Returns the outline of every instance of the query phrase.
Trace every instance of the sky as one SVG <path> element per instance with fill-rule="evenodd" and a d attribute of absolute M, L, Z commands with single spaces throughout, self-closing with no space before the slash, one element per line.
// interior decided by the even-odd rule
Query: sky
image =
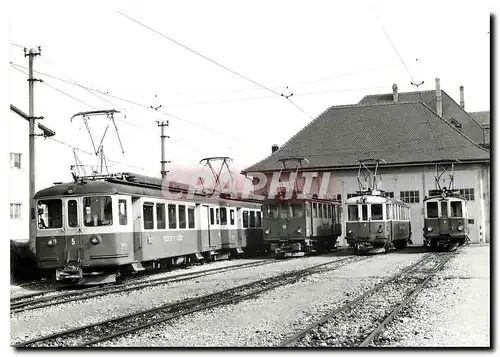
<path fill-rule="evenodd" d="M 465 107 L 467 111 L 490 111 L 490 2 L 474 2 L 474 8 L 457 2 L 452 6 L 435 2 L 377 2 L 376 6 L 368 2 L 273 1 L 221 1 L 107 2 L 103 5 L 96 2 L 17 1 L 9 6 L 7 56 L 10 63 L 7 72 L 9 102 L 28 113 L 27 59 L 22 49 L 41 46 L 42 52 L 34 61 L 35 76 L 44 80 L 35 87 L 35 115 L 46 118 L 40 122 L 56 132 L 55 140 L 38 138 L 36 146 L 37 190 L 71 178 L 69 166 L 75 163 L 73 146 L 81 163 L 94 165 L 98 162 L 81 116 L 70 120 L 75 113 L 112 108 L 122 113 L 114 115 L 119 137 L 111 123 L 103 142 L 111 172 L 130 171 L 155 176 L 160 176 L 160 131 L 156 120 L 169 120 L 166 156 L 172 162 L 166 167 L 173 172 L 202 167 L 199 162 L 203 157 L 226 156 L 233 158 L 231 168 L 237 172 L 267 157 L 273 144 L 282 145 L 302 128 L 331 106 L 357 103 L 365 95 L 391 92 L 393 83 L 397 83 L 400 92 L 417 90 L 410 82 L 421 83 L 419 90 L 435 90 L 435 78 L 440 77 L 442 89 L 459 103 L 459 85 L 465 87 Z M 97 146 L 109 121 L 105 116 L 89 118 L 90 129 Z M 149 108 L 161 105 L 158 111 Z M 123 154 L 117 137 L 123 144 Z"/>

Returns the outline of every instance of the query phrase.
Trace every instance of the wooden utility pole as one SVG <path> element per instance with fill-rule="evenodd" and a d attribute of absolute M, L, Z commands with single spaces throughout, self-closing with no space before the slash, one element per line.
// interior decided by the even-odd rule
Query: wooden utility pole
<path fill-rule="evenodd" d="M 33 252 L 35 248 L 34 242 L 35 234 L 35 219 L 36 217 L 34 204 L 35 184 L 35 123 L 38 118 L 34 116 L 34 81 L 42 81 L 38 79 L 33 78 L 33 63 L 35 57 L 41 54 L 41 47 L 38 45 L 38 51 L 32 48 L 27 52 L 25 48 L 25 57 L 29 57 L 29 76 L 28 80 L 29 84 L 29 177 L 29 206 L 30 204 L 29 235 L 30 245 L 33 244 Z"/>

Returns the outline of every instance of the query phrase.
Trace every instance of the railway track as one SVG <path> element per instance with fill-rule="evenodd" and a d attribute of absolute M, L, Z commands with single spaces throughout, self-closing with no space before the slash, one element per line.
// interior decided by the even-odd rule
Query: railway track
<path fill-rule="evenodd" d="M 312 266 L 307 268 L 270 277 L 199 297 L 187 299 L 182 301 L 168 304 L 162 306 L 93 324 L 53 334 L 14 345 L 15 348 L 26 347 L 82 347 L 95 345 L 148 327 L 153 325 L 174 319 L 199 311 L 216 307 L 225 304 L 234 303 L 241 300 L 252 298 L 263 292 L 285 285 L 294 283 L 307 276 L 337 269 L 343 266 L 372 258 L 368 257 L 349 256 L 342 259 Z"/>
<path fill-rule="evenodd" d="M 16 313 L 69 302 L 83 300 L 105 295 L 124 292 L 159 285 L 187 280 L 216 274 L 233 270 L 253 267 L 271 264 L 276 261 L 263 261 L 234 265 L 226 267 L 216 268 L 172 276 L 130 282 L 123 285 L 108 285 L 76 290 L 66 291 L 57 295 L 46 295 L 50 293 L 63 290 L 65 287 L 28 295 L 21 296 L 11 299 L 10 305 L 11 313 Z"/>
<path fill-rule="evenodd" d="M 341 306 L 305 328 L 299 331 L 278 346 L 281 347 L 365 347 L 372 346 L 375 338 L 384 330 L 385 326 L 395 318 L 401 310 L 405 306 L 424 288 L 427 282 L 451 259 L 458 253 L 429 253 L 417 262 L 411 265 L 367 291 L 355 299 Z"/>

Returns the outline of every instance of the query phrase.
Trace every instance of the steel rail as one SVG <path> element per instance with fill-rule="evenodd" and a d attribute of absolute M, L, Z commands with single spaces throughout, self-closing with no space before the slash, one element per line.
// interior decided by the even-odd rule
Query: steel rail
<path fill-rule="evenodd" d="M 446 263 L 450 261 L 454 257 L 451 255 L 441 261 L 423 281 L 419 283 L 411 293 L 379 324 L 359 345 L 359 347 L 369 347 L 369 344 L 380 334 L 387 324 L 391 322 L 404 307 L 415 297 L 422 291 L 425 286 L 435 274 L 443 268 Z"/>
<path fill-rule="evenodd" d="M 294 334 L 294 335 L 279 345 L 278 347 L 290 347 L 311 331 L 327 322 L 333 317 L 346 310 L 353 307 L 367 297 L 375 293 L 385 286 L 403 275 L 428 261 L 432 255 L 428 253 L 422 259 L 411 265 L 405 268 L 401 271 L 373 287 L 353 300 L 341 306 L 310 325 Z"/>
<path fill-rule="evenodd" d="M 157 278 L 148 280 L 135 281 L 119 286 L 112 285 L 95 287 L 83 290 L 73 291 L 69 291 L 63 294 L 47 296 L 37 299 L 31 299 L 33 296 L 44 295 L 50 292 L 59 291 L 59 289 L 46 292 L 19 297 L 11 300 L 11 313 L 16 313 L 74 301 L 84 300 L 104 295 L 112 294 L 159 285 L 176 282 L 225 272 L 238 269 L 241 269 L 275 263 L 274 261 L 255 262 L 235 265 L 227 267 L 215 268 L 202 271 L 189 273 L 166 277 Z"/>
<path fill-rule="evenodd" d="M 305 276 L 324 272 L 326 266 L 336 264 L 335 267 L 326 270 L 329 271 L 337 269 L 350 263 L 354 263 L 371 258 L 367 257 L 360 259 L 356 256 L 349 256 L 342 259 L 328 262 L 316 265 L 303 269 L 278 275 L 273 277 L 269 277 L 203 296 L 187 299 L 179 302 L 171 303 L 150 309 L 133 313 L 123 316 L 53 334 L 16 344 L 12 347 L 32 347 L 41 342 L 48 342 L 51 340 L 62 340 L 66 339 L 72 335 L 83 336 L 95 333 L 101 334 L 108 324 L 117 331 L 92 340 L 80 343 L 73 347 L 80 347 L 93 345 L 97 343 L 112 339 L 122 335 L 143 329 L 155 324 L 170 320 L 199 311 L 230 303 L 251 297 L 271 289 L 290 283 L 290 280 L 295 281 Z M 116 324 L 125 323 L 129 320 L 133 321 L 137 318 L 141 319 L 141 315 L 147 322 L 123 329 L 117 328 Z M 246 289 L 252 289 L 260 284 L 265 286 L 254 291 L 244 294 L 237 292 Z M 154 315 L 171 310 L 175 313 L 160 318 Z M 184 307 L 189 309 L 184 311 L 176 312 Z M 234 294 L 231 296 L 224 298 L 227 294 Z M 194 308 L 189 305 L 194 303 Z M 195 305 L 200 303 L 200 307 Z M 203 305 L 203 301 L 208 301 L 204 304 Z"/>

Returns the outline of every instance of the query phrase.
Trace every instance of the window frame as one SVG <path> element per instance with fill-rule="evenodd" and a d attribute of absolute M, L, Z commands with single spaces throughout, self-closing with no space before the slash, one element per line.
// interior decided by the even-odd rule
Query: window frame
<path fill-rule="evenodd" d="M 177 229 L 177 205 L 175 204 L 168 204 L 167 206 L 167 210 L 168 228 L 171 229 Z M 171 215 L 171 212 L 173 212 L 173 215 Z M 173 210 L 170 209 L 173 207 Z"/>
<path fill-rule="evenodd" d="M 98 196 L 84 196 L 83 199 L 83 208 L 84 226 L 89 228 L 102 227 L 110 227 L 114 225 L 113 212 L 113 200 L 111 196 L 104 195 L 100 195 Z M 104 198 L 105 200 L 105 204 L 107 205 L 109 199 L 109 206 L 111 209 L 111 211 L 109 215 L 110 220 L 108 220 L 109 224 L 88 225 L 86 219 L 85 219 L 87 214 L 86 212 L 86 208 L 91 208 L 91 206 L 86 206 L 86 201 L 90 199 L 97 199 L 97 198 L 101 199 Z M 92 221 L 92 216 L 91 218 L 91 223 Z"/>
<path fill-rule="evenodd" d="M 146 230 L 151 230 L 155 229 L 155 203 L 153 202 L 143 202 L 142 209 L 142 215 L 143 229 Z M 146 225 L 146 207 L 151 208 L 151 225 L 149 228 L 149 223 L 147 227 Z"/>
<path fill-rule="evenodd" d="M 22 168 L 22 153 L 10 152 L 10 166 L 11 168 L 21 170 Z M 16 157 L 17 156 L 19 160 L 17 162 Z M 16 166 L 16 163 L 20 164 L 18 165 L 20 166 Z"/>
<path fill-rule="evenodd" d="M 156 217 L 156 229 L 161 230 L 165 230 L 167 226 L 166 204 L 164 203 L 158 203 L 158 201 L 155 205 Z M 160 221 L 160 217 L 162 218 Z M 158 214 L 161 213 L 160 215 Z"/>

